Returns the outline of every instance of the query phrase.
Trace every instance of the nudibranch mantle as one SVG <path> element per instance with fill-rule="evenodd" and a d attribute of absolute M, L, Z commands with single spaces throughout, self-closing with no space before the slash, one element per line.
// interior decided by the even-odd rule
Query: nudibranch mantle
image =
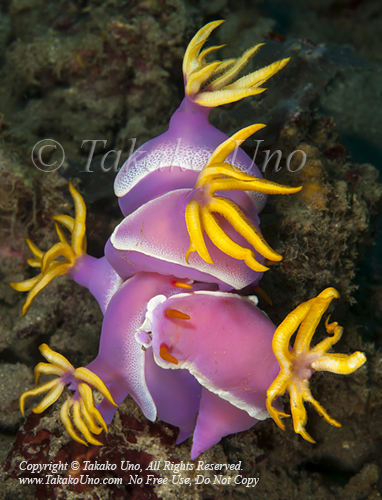
<path fill-rule="evenodd" d="M 185 213 L 184 206 L 184 201 L 190 190 L 177 190 L 161 196 L 145 204 L 123 220 L 115 229 L 106 248 L 106 256 L 113 266 L 123 276 L 142 270 L 150 270 L 166 274 L 171 274 L 183 279 L 216 283 L 223 288 L 241 289 L 253 282 L 259 280 L 262 274 L 251 270 L 244 262 L 234 259 L 223 252 L 210 242 L 206 245 L 215 264 L 210 264 L 196 254 L 192 255 L 187 263 L 186 258 L 186 253 L 189 246 L 189 238 L 185 218 L 179 221 L 179 213 Z M 223 220 L 221 225 L 231 237 L 235 237 L 235 231 Z M 236 236 L 236 241 L 243 246 L 250 248 L 247 242 L 242 237 Z M 256 257 L 259 262 L 264 262 L 263 257 L 255 252 Z"/>
<path fill-rule="evenodd" d="M 262 420 L 270 416 L 264 404 L 268 387 L 278 374 L 279 366 L 272 352 L 272 338 L 275 328 L 265 313 L 256 307 L 258 300 L 256 296 L 243 297 L 230 293 L 207 291 L 198 291 L 189 293 L 178 294 L 168 298 L 161 296 L 154 297 L 149 301 L 144 322 L 139 328 L 140 332 L 150 332 L 152 337 L 151 343 L 146 342 L 146 346 L 153 348 L 156 363 L 164 369 L 187 370 L 195 377 L 202 386 L 238 408 L 246 411 L 250 417 Z M 172 316 L 165 315 L 167 310 L 177 310 L 190 317 L 180 323 Z M 162 359 L 161 344 L 166 344 L 171 351 L 171 356 L 177 360 L 176 365 L 173 360 Z"/>
<path fill-rule="evenodd" d="M 130 393 L 148 419 L 159 418 L 179 428 L 178 444 L 193 434 L 191 455 L 193 459 L 229 434 L 246 430 L 269 415 L 284 429 L 281 417 L 287 417 L 276 399 L 286 391 L 290 394 L 294 427 L 306 440 L 314 441 L 305 431 L 306 413 L 303 403 L 308 400 L 330 424 L 339 425 L 310 394 L 309 379 L 314 371 L 323 370 L 345 374 L 351 373 L 365 363 L 365 354 L 357 352 L 349 356 L 326 352 L 340 337 L 342 330 L 336 323 L 325 323 L 330 336 L 311 349 L 310 343 L 319 321 L 337 292 L 333 289 L 324 290 L 320 295 L 298 306 L 277 328 L 257 306 L 257 300 L 231 292 L 258 283 L 268 263 L 280 261 L 282 257 L 267 244 L 260 231 L 258 215 L 268 194 L 293 194 L 302 188 L 283 186 L 263 179 L 257 167 L 239 146 L 264 124 L 250 125 L 229 138 L 207 122 L 209 113 L 213 107 L 263 92 L 262 84 L 286 65 L 286 58 L 238 79 L 238 74 L 261 44 L 249 49 L 238 59 L 206 62 L 206 56 L 220 47 L 202 48 L 209 35 L 223 21 L 215 21 L 202 28 L 188 45 L 184 60 L 185 99 L 173 117 L 168 131 L 144 145 L 131 157 L 117 176 L 115 188 L 124 218 L 107 241 L 104 257 L 98 259 L 87 255 L 85 230 L 86 208 L 81 196 L 70 182 L 69 186 L 75 208 L 75 217 L 60 215 L 53 217 L 59 242 L 45 252 L 27 239 L 33 258 L 28 260 L 30 266 L 42 269 L 38 276 L 12 285 L 16 290 L 29 292 L 22 313 L 26 313 L 38 293 L 56 277 L 67 274 L 93 294 L 104 315 L 98 356 L 85 367 L 76 368 L 63 356 L 43 344 L 40 349 L 47 362 L 36 365 L 36 388 L 25 392 L 20 398 L 20 408 L 24 415 L 26 399 L 48 393 L 32 411 L 41 413 L 58 400 L 66 385 L 74 393 L 61 405 L 61 419 L 69 435 L 79 443 L 100 445 L 97 437 L 112 420 L 117 408 Z M 104 398 L 96 409 L 92 389 L 98 390 Z M 40 374 L 57 377 L 37 387 Z M 299 325 L 294 348 L 288 343 Z M 71 233 L 70 244 L 60 226 Z"/>
<path fill-rule="evenodd" d="M 175 112 L 170 121 L 169 130 L 163 134 L 149 141 L 137 149 L 121 168 L 117 175 L 114 185 L 115 194 L 120 198 L 129 193 L 142 179 L 158 170 L 162 172 L 169 168 L 173 180 L 168 177 L 167 181 L 174 182 L 177 178 L 176 169 L 179 169 L 179 173 L 190 173 L 193 180 L 192 187 L 197 176 L 207 162 L 215 148 L 229 137 L 208 122 L 208 115 L 212 109 L 203 108 L 185 99 L 182 104 Z M 240 170 L 248 172 L 257 177 L 262 177 L 260 170 L 244 151 L 240 149 L 235 154 L 231 154 L 228 158 L 228 162 Z"/>

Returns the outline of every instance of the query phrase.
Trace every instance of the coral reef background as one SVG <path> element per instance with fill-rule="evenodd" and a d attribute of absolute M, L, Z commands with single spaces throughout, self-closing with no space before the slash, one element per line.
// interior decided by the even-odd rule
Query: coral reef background
<path fill-rule="evenodd" d="M 182 0 L 54 0 L 0 0 L 0 461 L 0 499 L 99 498 L 181 498 L 206 499 L 266 497 L 270 500 L 307 498 L 378 499 L 382 491 L 381 413 L 382 407 L 382 230 L 381 205 L 382 189 L 378 176 L 382 163 L 382 16 L 379 0 L 213 0 L 209 2 Z M 296 436 L 289 425 L 284 433 L 270 419 L 260 423 L 246 433 L 230 436 L 205 454 L 206 462 L 244 462 L 244 474 L 261 478 L 256 488 L 170 485 L 152 486 L 129 485 L 129 472 L 115 471 L 115 476 L 123 478 L 123 486 L 78 487 L 54 485 L 20 486 L 18 463 L 22 458 L 41 463 L 49 461 L 96 460 L 120 464 L 121 459 L 146 465 L 152 460 L 189 461 L 190 444 L 175 446 L 176 430 L 160 422 L 148 423 L 130 398 L 117 413 L 103 448 L 83 446 L 70 440 L 59 421 L 58 405 L 39 416 L 29 413 L 25 422 L 18 409 L 18 396 L 33 385 L 33 367 L 41 360 L 37 346 L 45 341 L 79 367 L 91 361 L 97 352 L 102 316 L 90 294 L 65 277 L 56 280 L 39 296 L 25 318 L 19 318 L 24 298 L 7 284 L 35 275 L 27 264 L 26 235 L 46 250 L 56 241 L 51 215 L 74 212 L 67 188 L 67 179 L 75 181 L 88 205 L 87 231 L 89 252 L 97 257 L 121 216 L 113 190 L 115 155 L 111 154 L 102 169 L 102 156 L 109 150 L 123 150 L 119 164 L 126 158 L 136 137 L 136 147 L 165 130 L 183 95 L 182 58 L 189 39 L 205 23 L 220 18 L 228 20 L 214 35 L 215 42 L 230 44 L 221 51 L 224 57 L 236 56 L 255 43 L 267 42 L 247 71 L 283 57 L 292 57 L 286 68 L 269 82 L 266 93 L 213 111 L 211 121 L 229 135 L 248 124 L 262 122 L 268 126 L 255 137 L 261 141 L 256 159 L 262 166 L 267 151 L 283 151 L 278 172 L 273 158 L 265 170 L 265 177 L 286 184 L 305 186 L 298 196 L 270 198 L 260 218 L 266 240 L 285 258 L 262 279 L 261 286 L 273 299 L 273 306 L 260 303 L 276 324 L 299 302 L 309 299 L 327 286 L 335 286 L 342 294 L 331 317 L 346 328 L 340 345 L 342 352 L 364 351 L 368 358 L 367 365 L 349 378 L 317 373 L 312 382 L 312 392 L 343 428 L 330 428 L 315 412 L 309 412 L 308 432 L 318 441 L 314 446 Z M 63 145 L 66 155 L 64 166 L 50 174 L 34 167 L 30 153 L 37 142 L 51 137 Z M 287 156 L 296 149 L 306 152 L 307 164 L 298 171 L 299 158 L 295 155 L 291 173 L 284 167 Z M 90 145 L 82 140 L 107 140 L 106 148 L 98 142 L 90 169 L 86 167 Z M 45 149 L 44 163 L 60 162 L 60 150 Z M 247 141 L 246 149 L 252 156 L 257 149 L 254 141 Z"/>

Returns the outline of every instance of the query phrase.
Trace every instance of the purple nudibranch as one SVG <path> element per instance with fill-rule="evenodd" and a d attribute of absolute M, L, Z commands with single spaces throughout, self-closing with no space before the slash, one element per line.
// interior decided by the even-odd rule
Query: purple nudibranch
<path fill-rule="evenodd" d="M 33 258 L 28 261 L 32 267 L 41 267 L 41 273 L 35 277 L 12 285 L 16 290 L 29 292 L 23 310 L 24 315 L 39 292 L 57 276 L 68 274 L 79 284 L 89 289 L 97 301 L 104 315 L 98 357 L 87 366 L 75 369 L 67 359 L 44 344 L 39 349 L 49 363 L 40 363 L 35 367 L 36 387 L 20 395 L 20 407 L 23 414 L 27 397 L 48 393 L 32 411 L 40 414 L 59 398 L 65 387 L 74 392 L 61 406 L 61 419 L 69 435 L 79 443 L 101 445 L 97 437 L 112 420 L 116 410 L 129 393 L 149 420 L 159 418 L 179 428 L 178 444 L 193 434 L 192 459 L 218 442 L 223 436 L 248 429 L 258 421 L 270 417 L 283 429 L 282 417 L 286 417 L 277 398 L 289 391 L 294 429 L 306 439 L 314 442 L 305 429 L 307 419 L 303 401 L 309 401 L 330 424 L 340 426 L 311 395 L 308 382 L 314 371 L 323 370 L 345 374 L 352 373 L 366 361 L 365 354 L 358 352 L 348 356 L 327 352 L 341 337 L 342 329 L 337 323 L 326 323 L 327 332 L 332 335 L 312 348 L 310 342 L 320 319 L 338 293 L 332 287 L 297 307 L 277 328 L 257 306 L 257 297 L 244 297 L 235 292 L 251 284 L 257 284 L 268 267 L 267 262 L 278 262 L 283 258 L 268 245 L 261 234 L 258 216 L 269 194 L 293 194 L 302 188 L 283 186 L 263 179 L 259 169 L 239 146 L 248 136 L 265 126 L 260 124 L 246 127 L 229 138 L 209 123 L 208 116 L 212 108 L 263 92 L 262 84 L 287 64 L 286 58 L 238 79 L 238 75 L 262 44 L 252 47 L 235 59 L 206 62 L 206 56 L 220 47 L 202 48 L 211 32 L 224 21 L 217 21 L 208 24 L 197 33 L 186 50 L 183 66 L 185 98 L 171 119 L 169 131 L 141 146 L 123 166 L 115 181 L 115 189 L 124 218 L 107 241 L 104 257 L 97 259 L 87 254 L 85 230 L 86 208 L 81 196 L 70 182 L 69 188 L 75 204 L 75 217 L 60 215 L 54 217 L 59 242 L 45 253 L 27 238 Z M 98 390 L 104 398 L 97 408 L 94 403 L 92 388 Z M 41 386 L 36 386 L 41 374 L 57 376 Z M 290 339 L 298 328 L 294 347 L 290 347 Z M 71 232 L 70 244 L 60 226 Z"/>

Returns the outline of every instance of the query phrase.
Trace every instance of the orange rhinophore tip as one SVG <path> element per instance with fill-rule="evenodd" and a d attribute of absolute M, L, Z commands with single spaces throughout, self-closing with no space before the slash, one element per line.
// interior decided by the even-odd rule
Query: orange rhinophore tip
<path fill-rule="evenodd" d="M 161 358 L 166 361 L 170 362 L 176 365 L 179 363 L 177 359 L 173 356 L 170 353 L 167 344 L 161 344 L 159 353 Z"/>
<path fill-rule="evenodd" d="M 187 289 L 192 289 L 192 285 L 191 284 L 180 281 L 173 281 L 172 284 L 175 287 Z"/>
<path fill-rule="evenodd" d="M 184 320 L 190 320 L 190 316 L 182 312 L 175 309 L 167 309 L 166 312 L 166 316 L 172 318 Z"/>

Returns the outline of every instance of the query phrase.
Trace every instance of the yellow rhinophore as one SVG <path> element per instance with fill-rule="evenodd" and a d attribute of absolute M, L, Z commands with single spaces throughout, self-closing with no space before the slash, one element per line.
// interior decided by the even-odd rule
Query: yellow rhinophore
<path fill-rule="evenodd" d="M 217 147 L 198 177 L 191 199 L 187 205 L 185 215 L 187 227 L 190 238 L 190 246 L 186 254 L 187 261 L 191 253 L 196 251 L 202 259 L 209 263 L 213 264 L 204 240 L 205 231 L 211 240 L 221 251 L 234 258 L 245 261 L 248 266 L 255 271 L 262 272 L 268 269 L 257 261 L 253 251 L 238 244 L 229 237 L 221 227 L 213 213 L 217 213 L 224 217 L 239 234 L 261 255 L 270 261 L 279 261 L 283 258 L 268 245 L 261 234 L 248 219 L 234 202 L 224 197 L 215 195 L 216 191 L 229 191 L 233 190 L 252 191 L 267 194 L 289 194 L 299 192 L 302 187 L 288 187 L 264 179 L 260 179 L 241 171 L 225 162 L 227 156 L 231 153 L 247 138 L 265 125 L 257 124 L 242 129 Z"/>
<path fill-rule="evenodd" d="M 272 405 L 274 399 L 288 391 L 290 395 L 290 403 L 295 433 L 301 434 L 304 439 L 310 442 L 315 442 L 305 429 L 307 415 L 304 405 L 304 401 L 309 401 L 320 415 L 329 423 L 337 427 L 342 426 L 337 421 L 330 417 L 324 408 L 313 398 L 309 386 L 309 379 L 314 371 L 327 371 L 339 374 L 351 374 L 365 363 L 366 357 L 364 353 L 358 352 L 349 355 L 327 352 L 341 337 L 343 328 L 335 322 L 329 324 L 329 316 L 325 323 L 327 332 L 334 335 L 325 339 L 313 348 L 310 347 L 311 340 L 322 317 L 332 300 L 340 296 L 334 288 L 327 288 L 315 298 L 301 304 L 285 318 L 274 334 L 272 346 L 276 358 L 280 365 L 280 373 L 268 389 L 266 404 L 268 411 L 279 427 L 284 430 L 285 426 L 280 417 L 290 416 L 275 409 Z M 300 324 L 293 349 L 288 348 L 291 337 Z"/>
<path fill-rule="evenodd" d="M 40 346 L 41 353 L 49 363 L 39 363 L 35 368 L 35 381 L 36 387 L 41 374 L 58 375 L 58 377 L 34 389 L 25 392 L 19 397 L 20 409 L 24 417 L 25 411 L 25 401 L 28 397 L 35 396 L 48 392 L 41 402 L 31 411 L 35 413 L 41 413 L 54 403 L 55 403 L 62 393 L 65 385 L 74 383 L 77 387 L 77 392 L 75 396 L 66 400 L 61 408 L 60 417 L 68 433 L 75 441 L 87 445 L 87 443 L 98 445 L 103 445 L 92 434 L 100 434 L 103 428 L 107 434 L 107 426 L 99 411 L 95 408 L 91 386 L 98 390 L 112 405 L 117 406 L 112 396 L 104 383 L 96 374 L 84 367 L 75 369 L 65 357 L 49 348 L 45 343 Z M 85 440 L 78 435 L 73 426 L 71 419 L 82 434 Z"/>
<path fill-rule="evenodd" d="M 38 248 L 32 241 L 27 238 L 25 239 L 34 257 L 26 262 L 32 267 L 41 267 L 41 273 L 36 277 L 20 282 L 9 283 L 16 291 L 29 291 L 27 298 L 22 310 L 22 317 L 26 314 L 37 294 L 55 278 L 67 274 L 70 269 L 74 266 L 77 260 L 86 250 L 85 222 L 86 218 L 86 207 L 82 197 L 69 181 L 69 189 L 74 201 L 75 209 L 75 218 L 65 215 L 58 215 L 53 217 L 57 234 L 59 238 L 60 242 L 56 244 L 45 253 Z M 59 222 L 71 232 L 71 246 L 67 241 L 62 231 L 56 222 Z M 66 261 L 56 261 L 60 257 L 64 257 Z"/>
<path fill-rule="evenodd" d="M 213 61 L 208 63 L 204 60 L 208 54 L 224 46 L 224 45 L 210 47 L 201 51 L 211 32 L 225 21 L 221 20 L 212 22 L 200 29 L 188 45 L 183 62 L 183 71 L 185 82 L 185 92 L 193 101 L 202 106 L 213 107 L 237 101 L 249 96 L 259 94 L 267 89 L 259 87 L 285 66 L 290 58 L 279 60 L 268 66 L 260 69 L 248 75 L 236 80 L 235 79 L 248 63 L 249 58 L 253 56 L 263 44 L 259 44 L 246 50 L 240 57 L 221 61 Z"/>

